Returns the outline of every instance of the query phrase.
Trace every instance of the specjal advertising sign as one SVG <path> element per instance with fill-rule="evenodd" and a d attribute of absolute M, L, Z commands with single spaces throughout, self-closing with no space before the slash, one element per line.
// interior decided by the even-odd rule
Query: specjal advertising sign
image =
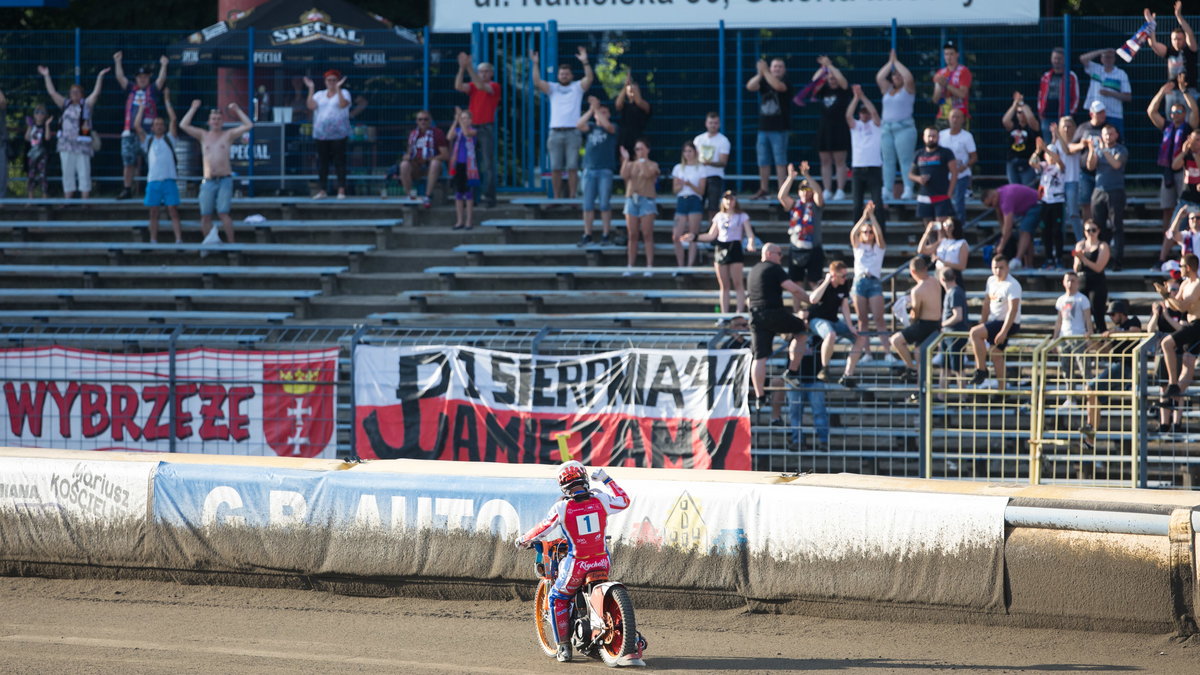
<path fill-rule="evenodd" d="M 271 31 L 271 44 L 275 46 L 303 44 L 321 41 L 339 45 L 347 45 L 362 46 L 363 38 L 355 28 L 334 23 L 328 14 L 314 8 L 301 13 L 297 24 L 278 27 Z"/>

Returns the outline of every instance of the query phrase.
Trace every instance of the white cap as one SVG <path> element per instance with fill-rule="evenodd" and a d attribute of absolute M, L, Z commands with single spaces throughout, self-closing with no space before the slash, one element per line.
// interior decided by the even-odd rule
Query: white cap
<path fill-rule="evenodd" d="M 1106 107 L 1102 101 L 1096 100 L 1090 104 L 1089 109 L 1089 113 L 1095 113 L 1106 112 Z"/>

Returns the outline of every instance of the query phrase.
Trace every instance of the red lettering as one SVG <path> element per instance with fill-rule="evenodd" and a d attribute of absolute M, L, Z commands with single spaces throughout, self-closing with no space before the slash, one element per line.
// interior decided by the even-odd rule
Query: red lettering
<path fill-rule="evenodd" d="M 248 439 L 251 435 L 248 429 L 249 417 L 242 409 L 242 404 L 255 396 L 254 387 L 231 387 L 228 392 L 229 398 L 229 434 L 232 439 L 240 442 Z"/>
<path fill-rule="evenodd" d="M 190 425 L 193 419 L 193 414 L 184 410 L 184 403 L 187 399 L 197 395 L 199 386 L 195 384 L 185 384 L 175 387 L 175 402 L 174 406 L 175 422 L 174 432 L 175 438 L 180 440 L 188 438 L 194 433 Z"/>
<path fill-rule="evenodd" d="M 144 440 L 151 441 L 167 438 L 169 434 L 168 423 L 159 423 L 169 400 L 169 388 L 164 385 L 144 387 L 142 394 L 143 401 L 152 402 L 152 406 L 143 430 Z"/>
<path fill-rule="evenodd" d="M 71 410 L 79 393 L 80 387 L 79 382 L 69 382 L 65 392 L 61 393 L 56 385 L 52 381 L 48 386 L 48 390 L 55 402 L 58 409 L 59 435 L 63 438 L 71 438 Z"/>
<path fill-rule="evenodd" d="M 4 389 L 9 416 L 10 426 L 13 434 L 18 437 L 23 437 L 27 419 L 30 432 L 34 437 L 41 437 L 42 433 L 43 411 L 47 386 L 47 382 L 37 382 L 35 388 L 35 393 L 31 402 L 30 383 L 21 383 L 19 396 L 16 391 L 13 383 L 9 382 L 4 384 Z"/>
<path fill-rule="evenodd" d="M 112 438 L 116 441 L 123 441 L 127 432 L 130 440 L 139 440 L 143 434 L 135 419 L 139 403 L 137 391 L 128 385 L 113 384 L 111 388 L 111 416 Z"/>
<path fill-rule="evenodd" d="M 205 384 L 200 386 L 199 393 L 202 402 L 200 413 L 202 419 L 199 431 L 200 438 L 205 441 L 216 440 L 229 440 L 229 429 L 227 425 L 214 423 L 218 420 L 226 418 L 222 408 L 226 398 L 226 392 L 225 387 L 219 384 Z"/>
<path fill-rule="evenodd" d="M 93 438 L 105 432 L 109 427 L 109 419 L 107 411 L 108 396 L 103 386 L 95 384 L 83 384 L 81 388 L 82 398 L 81 407 L 82 429 L 84 438 Z"/>

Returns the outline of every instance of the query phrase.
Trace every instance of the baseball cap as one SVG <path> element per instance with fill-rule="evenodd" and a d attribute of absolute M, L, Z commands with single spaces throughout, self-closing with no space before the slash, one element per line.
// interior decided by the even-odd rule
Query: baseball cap
<path fill-rule="evenodd" d="M 949 40 L 943 44 L 943 49 L 953 49 L 958 52 L 958 46 L 954 40 Z"/>
<path fill-rule="evenodd" d="M 810 183 L 808 179 L 800 179 L 798 186 L 798 190 L 807 190 L 814 191 L 814 189 Z"/>
<path fill-rule="evenodd" d="M 153 69 L 149 66 L 141 66 L 137 71 L 136 75 L 148 75 L 153 74 Z"/>
<path fill-rule="evenodd" d="M 1108 314 L 1113 315 L 1119 313 L 1124 314 L 1128 316 L 1132 314 L 1131 307 L 1128 301 L 1123 299 L 1118 299 L 1111 302 L 1110 301 Z"/>
<path fill-rule="evenodd" d="M 1096 100 L 1090 104 L 1088 109 L 1090 113 L 1098 113 L 1106 111 L 1106 106 L 1102 101 Z"/>
<path fill-rule="evenodd" d="M 1162 271 L 1175 280 L 1180 280 L 1182 277 L 1182 270 L 1179 261 L 1175 260 L 1170 260 L 1163 263 L 1161 267 Z"/>

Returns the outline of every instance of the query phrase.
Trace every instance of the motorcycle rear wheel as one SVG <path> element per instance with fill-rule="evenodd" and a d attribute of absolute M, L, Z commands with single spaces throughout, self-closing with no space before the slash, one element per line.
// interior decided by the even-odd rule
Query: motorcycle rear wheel
<path fill-rule="evenodd" d="M 622 586 L 614 586 L 606 595 L 603 604 L 603 616 L 605 627 L 609 632 L 605 643 L 599 645 L 599 655 L 607 666 L 617 666 L 621 658 L 636 653 L 638 636 L 633 604 L 627 589 Z"/>
<path fill-rule="evenodd" d="M 535 595 L 534 617 L 536 626 L 536 632 L 541 649 L 547 656 L 555 657 L 557 653 L 557 644 L 554 638 L 553 625 L 553 614 L 550 608 L 549 596 L 553 584 L 547 579 L 543 578 L 539 580 Z"/>

